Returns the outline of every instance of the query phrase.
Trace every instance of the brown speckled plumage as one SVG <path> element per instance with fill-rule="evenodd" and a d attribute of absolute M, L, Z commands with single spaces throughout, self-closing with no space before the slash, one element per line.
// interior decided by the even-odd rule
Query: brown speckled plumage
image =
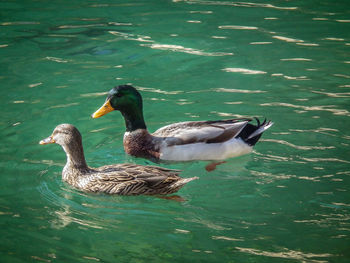
<path fill-rule="evenodd" d="M 56 143 L 61 145 L 66 153 L 67 157 L 67 162 L 62 172 L 62 179 L 71 185 L 81 190 L 88 192 L 99 192 L 108 194 L 129 195 L 164 195 L 174 193 L 187 183 L 198 177 L 186 178 L 182 178 L 178 175 L 180 171 L 154 166 L 145 166 L 133 164 L 124 164 L 108 165 L 96 168 L 88 167 L 85 160 L 80 132 L 73 125 L 67 124 L 62 124 L 57 126 L 51 136 L 41 141 L 40 144 Z"/>

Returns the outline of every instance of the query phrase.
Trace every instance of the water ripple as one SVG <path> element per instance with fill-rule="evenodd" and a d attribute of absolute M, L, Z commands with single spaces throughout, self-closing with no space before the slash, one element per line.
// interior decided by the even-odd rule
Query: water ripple
<path fill-rule="evenodd" d="M 88 260 L 93 260 L 99 262 L 101 261 L 101 259 L 94 257 L 86 256 L 81 257 Z"/>
<path fill-rule="evenodd" d="M 349 75 L 341 74 L 333 74 L 334 76 L 343 78 L 350 79 L 350 76 Z"/>
<path fill-rule="evenodd" d="M 280 180 L 284 180 L 292 178 L 296 178 L 297 177 L 296 175 L 280 174 L 274 174 L 266 172 L 257 171 L 251 170 L 250 173 L 254 176 L 260 177 Z"/>
<path fill-rule="evenodd" d="M 80 104 L 76 102 L 76 103 L 63 104 L 51 106 L 50 105 L 49 109 L 60 108 L 64 108 L 78 105 Z"/>
<path fill-rule="evenodd" d="M 284 145 L 300 150 L 320 150 L 333 149 L 337 147 L 331 146 L 303 146 L 295 145 L 286 141 L 282 140 L 270 139 L 263 139 L 263 141 L 272 142 L 273 142 Z"/>
<path fill-rule="evenodd" d="M 233 241 L 244 241 L 244 239 L 240 238 L 234 238 L 223 236 L 212 236 L 212 239 L 216 240 L 220 240 Z"/>
<path fill-rule="evenodd" d="M 215 222 L 215 223 L 208 220 L 203 219 L 199 218 L 188 219 L 182 218 L 174 218 L 177 220 L 185 222 L 189 222 L 199 224 L 204 226 L 210 229 L 218 230 L 222 231 L 223 230 L 231 230 L 231 228 L 224 227 L 220 225 Z"/>
<path fill-rule="evenodd" d="M 277 106 L 288 107 L 292 108 L 301 109 L 305 111 L 325 111 L 333 113 L 335 115 L 349 116 L 350 118 L 350 112 L 344 109 L 335 109 L 330 107 L 334 107 L 334 105 L 314 106 L 310 106 L 296 105 L 288 103 L 284 103 L 276 102 L 274 103 L 269 103 L 259 104 L 262 106 Z"/>
<path fill-rule="evenodd" d="M 229 56 L 234 55 L 233 53 L 217 52 L 205 52 L 201 50 L 191 48 L 187 48 L 180 45 L 159 44 L 141 44 L 141 46 L 149 47 L 153 49 L 166 50 L 191 54 L 195 55 L 208 56 Z"/>
<path fill-rule="evenodd" d="M 30 21 L 17 21 L 15 22 L 4 22 L 0 23 L 0 26 L 17 25 L 35 25 L 40 24 L 40 22 Z"/>
<path fill-rule="evenodd" d="M 143 91 L 152 92 L 162 94 L 170 95 L 174 95 L 179 94 L 184 92 L 182 91 L 167 91 L 159 89 L 151 88 L 136 86 L 137 89 Z"/>
<path fill-rule="evenodd" d="M 298 251 L 290 250 L 286 248 L 279 252 L 274 252 L 255 249 L 252 248 L 234 247 L 241 252 L 250 254 L 254 255 L 270 257 L 277 258 L 284 258 L 289 259 L 300 260 L 303 262 L 307 262 L 322 263 L 327 262 L 329 261 L 321 260 L 317 260 L 313 258 L 326 258 L 331 257 L 334 255 L 327 253 L 319 254 L 309 253 L 305 253 Z"/>
<path fill-rule="evenodd" d="M 58 26 L 59 29 L 68 29 L 66 28 L 70 29 L 81 28 L 98 27 L 106 26 L 109 24 L 87 24 L 85 25 L 66 25 Z"/>
<path fill-rule="evenodd" d="M 201 14 L 211 14 L 214 12 L 212 11 L 203 11 L 199 10 L 197 11 L 193 10 L 195 11 L 190 11 L 190 13 L 193 13 L 198 14 L 196 13 Z"/>
<path fill-rule="evenodd" d="M 282 74 L 283 77 L 288 80 L 297 80 L 299 81 L 312 80 L 310 79 L 306 76 L 297 76 L 293 77 L 293 76 L 284 75 Z"/>
<path fill-rule="evenodd" d="M 216 39 L 227 39 L 227 37 L 225 36 L 211 36 L 211 38 Z M 350 62 L 349 61 L 349 63 L 350 63 Z"/>
<path fill-rule="evenodd" d="M 55 211 L 55 215 L 58 217 L 52 221 L 52 227 L 57 229 L 66 227 L 68 225 L 72 223 L 75 223 L 84 226 L 97 229 L 103 229 L 102 222 L 97 222 L 97 220 L 93 218 L 92 220 L 82 219 L 78 218 L 78 215 L 75 215 L 77 211 L 71 211 L 70 207 L 67 205 L 63 205 L 64 210 L 59 210 Z M 80 214 L 82 213 L 77 213 Z"/>
<path fill-rule="evenodd" d="M 192 4 L 211 5 L 222 6 L 222 5 L 226 6 L 245 7 L 250 7 L 269 8 L 283 10 L 295 10 L 299 8 L 297 7 L 283 7 L 277 6 L 270 4 L 265 4 L 249 2 L 233 2 L 213 1 L 207 1 L 203 0 L 199 1 L 183 0 L 173 0 L 173 2 L 184 2 L 188 4 Z"/>
<path fill-rule="evenodd" d="M 259 90 L 251 90 L 235 89 L 219 88 L 215 89 L 214 90 L 214 91 L 219 92 L 237 93 L 264 93 L 267 91 Z"/>
<path fill-rule="evenodd" d="M 60 63 L 67 63 L 68 61 L 69 60 L 60 59 L 62 58 L 52 57 L 46 57 L 46 59 L 52 61 Z"/>
<path fill-rule="evenodd" d="M 108 92 L 98 92 L 94 93 L 90 93 L 80 94 L 81 97 L 97 97 L 104 96 L 108 94 Z"/>
<path fill-rule="evenodd" d="M 297 39 L 291 38 L 280 36 L 274 35 L 276 36 L 273 36 L 271 37 L 282 41 L 289 42 L 297 43 L 298 42 L 304 42 L 304 40 Z"/>
<path fill-rule="evenodd" d="M 109 33 L 118 37 L 121 37 L 127 40 L 129 40 L 141 42 L 155 42 L 150 38 L 152 37 L 141 35 L 137 35 L 126 33 L 115 31 L 108 31 Z"/>
<path fill-rule="evenodd" d="M 317 21 L 325 21 L 330 20 L 328 18 L 318 17 L 314 17 L 316 18 L 312 18 L 312 20 Z"/>
<path fill-rule="evenodd" d="M 222 71 L 229 72 L 237 73 L 248 74 L 265 74 L 268 72 L 258 70 L 254 70 L 242 68 L 225 68 L 221 70 L 224 70 Z"/>
<path fill-rule="evenodd" d="M 312 61 L 312 59 L 302 58 L 287 58 L 283 59 L 279 59 L 282 61 Z"/>
<path fill-rule="evenodd" d="M 340 159 L 336 158 L 312 158 L 300 157 L 300 156 L 298 157 L 302 160 L 304 160 L 308 162 L 335 162 L 346 163 L 350 163 L 350 161 Z"/>
<path fill-rule="evenodd" d="M 263 154 L 256 152 L 254 153 L 259 156 L 260 156 L 260 159 L 272 161 L 281 162 L 290 162 L 294 160 L 290 157 L 287 157 L 279 156 L 268 154 Z"/>
<path fill-rule="evenodd" d="M 220 29 L 228 29 L 243 30 L 257 30 L 258 28 L 259 27 L 249 26 L 245 26 L 229 25 L 225 25 L 217 27 Z"/>
<path fill-rule="evenodd" d="M 268 41 L 264 42 L 250 42 L 251 45 L 265 45 L 272 44 L 272 42 L 266 42 Z"/>
<path fill-rule="evenodd" d="M 137 35 L 115 31 L 110 31 L 108 32 L 116 36 L 121 37 L 127 40 L 131 40 L 141 42 L 148 42 L 153 44 L 140 44 L 140 46 L 148 47 L 154 49 L 163 50 L 167 50 L 177 52 L 186 53 L 195 55 L 208 56 L 231 56 L 235 54 L 233 53 L 221 52 L 206 52 L 202 50 L 186 47 L 180 45 L 168 44 L 163 44 L 157 43 L 148 36 Z"/>
<path fill-rule="evenodd" d="M 324 38 L 324 40 L 335 41 L 344 41 L 346 40 L 342 38 L 328 37 L 326 38 Z"/>
<path fill-rule="evenodd" d="M 344 223 L 341 225 L 345 226 L 346 223 L 350 220 L 350 216 L 345 214 L 337 214 L 331 213 L 333 214 L 319 214 L 313 215 L 319 217 L 316 219 L 302 219 L 294 220 L 295 223 L 299 223 L 314 224 L 321 226 L 330 226 L 328 225 L 333 223 L 331 222 L 340 222 Z M 340 230 L 344 230 L 349 231 L 350 229 L 344 228 L 346 229 L 337 229 Z M 337 206 L 338 205 L 333 203 L 333 205 Z"/>
<path fill-rule="evenodd" d="M 349 98 L 350 96 L 350 92 L 338 93 L 325 92 L 317 91 L 311 91 L 314 93 L 326 95 L 330 97 L 339 98 Z"/>
<path fill-rule="evenodd" d="M 325 132 L 328 131 L 339 132 L 339 130 L 332 128 L 321 128 L 323 127 L 316 129 L 305 130 L 291 129 L 291 131 L 302 132 L 312 132 L 321 133 L 329 135 L 335 136 L 337 135 L 330 134 Z"/>
<path fill-rule="evenodd" d="M 39 86 L 43 84 L 42 82 L 37 82 L 39 83 L 35 83 L 28 85 L 29 88 L 33 88 Z"/>
<path fill-rule="evenodd" d="M 62 163 L 55 162 L 52 160 L 44 160 L 46 159 L 40 160 L 34 160 L 26 159 L 27 158 L 23 159 L 23 162 L 35 164 L 43 164 L 51 166 L 57 166 L 62 167 L 66 164 Z"/>
<path fill-rule="evenodd" d="M 297 45 L 306 46 L 312 47 L 313 46 L 319 46 L 319 44 L 313 43 L 303 43 L 300 42 L 296 43 Z"/>
<path fill-rule="evenodd" d="M 226 117 L 241 118 L 250 118 L 250 116 L 243 115 L 230 113 L 220 112 L 214 111 L 209 112 L 217 115 L 221 117 Z"/>

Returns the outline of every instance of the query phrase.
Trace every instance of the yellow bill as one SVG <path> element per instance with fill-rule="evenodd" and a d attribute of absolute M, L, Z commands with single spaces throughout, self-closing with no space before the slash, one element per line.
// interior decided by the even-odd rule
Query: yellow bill
<path fill-rule="evenodd" d="M 91 115 L 92 118 L 97 118 L 101 117 L 110 112 L 114 110 L 114 109 L 111 105 L 110 101 L 108 99 L 96 112 Z"/>

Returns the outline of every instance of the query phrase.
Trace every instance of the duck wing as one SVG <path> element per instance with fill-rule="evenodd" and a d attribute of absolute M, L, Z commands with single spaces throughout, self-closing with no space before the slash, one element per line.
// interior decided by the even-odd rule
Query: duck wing
<path fill-rule="evenodd" d="M 128 163 L 123 164 L 108 165 L 97 168 L 95 168 L 98 174 L 98 179 L 105 182 L 123 183 L 126 182 L 139 180 L 151 183 L 158 180 L 163 180 L 167 178 L 177 178 L 175 179 L 181 178 L 177 175 L 182 171 L 178 170 L 165 168 L 157 166 L 153 166 L 149 165 L 147 166 Z"/>
<path fill-rule="evenodd" d="M 224 142 L 238 135 L 244 128 L 251 119 L 236 119 L 213 121 L 182 122 L 168 125 L 161 128 L 154 132 L 152 135 L 156 137 L 162 137 L 167 146 L 180 145 L 196 143 L 202 142 L 207 143 L 219 143 Z"/>
<path fill-rule="evenodd" d="M 169 194 L 175 192 L 184 185 L 190 181 L 197 179 L 196 177 L 184 179 L 178 176 L 180 171 L 156 166 L 144 166 L 133 164 L 119 164 L 117 165 L 109 165 L 98 168 L 99 172 L 99 176 L 90 182 L 94 187 L 99 188 L 98 191 L 110 194 L 129 195 L 138 195 L 143 194 L 147 195 L 160 194 Z"/>

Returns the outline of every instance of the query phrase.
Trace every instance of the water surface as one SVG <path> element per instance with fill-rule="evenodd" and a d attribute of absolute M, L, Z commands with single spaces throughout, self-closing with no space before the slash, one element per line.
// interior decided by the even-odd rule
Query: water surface
<path fill-rule="evenodd" d="M 350 182 L 349 134 L 350 100 L 349 48 L 350 16 L 348 1 L 267 1 L 245 2 L 223 1 L 61 1 L 57 2 L 8 0 L 0 2 L 0 97 L 2 106 L 0 163 L 2 183 L 0 198 L 1 246 L 1 262 L 271 262 L 346 262 L 350 260 L 349 190 Z M 190 183 L 178 193 L 186 202 L 178 202 L 143 196 L 123 197 L 81 193 L 61 181 L 61 171 L 65 162 L 64 152 L 57 145 L 39 146 L 37 141 L 51 134 L 55 126 L 61 123 L 75 124 L 82 133 L 87 161 L 92 166 L 128 162 L 151 164 L 145 160 L 126 156 L 122 146 L 124 123 L 119 112 L 114 112 L 94 121 L 89 117 L 104 101 L 107 91 L 117 84 L 133 83 L 143 94 L 145 119 L 151 131 L 172 122 L 256 116 L 273 120 L 275 125 L 265 133 L 252 154 L 232 159 L 209 174 L 204 169 L 207 161 L 161 165 L 184 170 L 183 177 L 200 176 L 199 180 Z"/>

